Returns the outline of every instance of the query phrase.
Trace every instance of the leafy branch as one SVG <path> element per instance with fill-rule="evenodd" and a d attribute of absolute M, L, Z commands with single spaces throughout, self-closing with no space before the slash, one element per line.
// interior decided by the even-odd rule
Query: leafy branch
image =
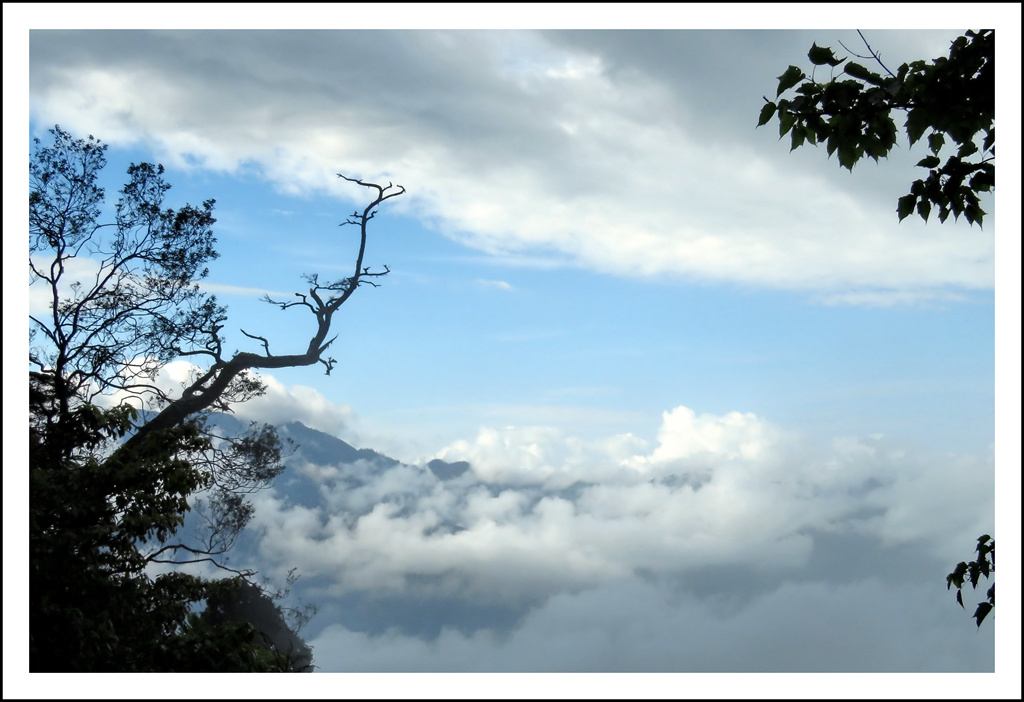
<path fill-rule="evenodd" d="M 956 601 L 964 609 L 962 590 L 965 581 L 970 583 L 973 589 L 977 589 L 981 575 L 988 579 L 995 570 L 995 542 L 989 534 L 979 537 L 976 549 L 977 555 L 976 560 L 969 562 L 960 562 L 956 567 L 953 572 L 947 575 L 947 590 L 954 586 L 957 588 Z M 987 594 L 987 600 L 979 603 L 973 615 L 979 628 L 984 619 L 994 610 L 995 604 L 994 582 L 989 588 Z"/>
<path fill-rule="evenodd" d="M 979 194 L 995 188 L 994 73 L 994 30 L 969 31 L 951 43 L 949 57 L 939 57 L 928 63 L 922 60 L 903 64 L 893 74 L 859 31 L 870 55 L 854 57 L 874 60 L 888 75 L 880 74 L 859 63 L 837 57 L 831 49 L 813 44 L 807 57 L 814 66 L 844 67 L 826 82 L 818 83 L 797 66 L 790 66 L 778 78 L 776 102 L 765 97 L 756 126 L 765 126 L 777 115 L 780 139 L 790 133 L 791 151 L 807 143 L 825 143 L 829 158 L 835 153 L 841 166 L 850 170 L 865 156 L 876 160 L 887 156 L 897 142 L 898 130 L 891 113 L 898 111 L 906 113 L 904 128 L 911 147 L 925 136 L 931 153 L 915 165 L 928 169 L 927 177 L 913 181 L 908 194 L 898 199 L 897 214 L 901 221 L 915 212 L 926 221 L 935 207 L 941 223 L 951 214 L 982 226 L 986 212 L 981 208 Z M 938 154 L 948 144 L 957 148 L 943 163 Z M 784 93 L 795 89 L 795 97 L 782 98 Z"/>

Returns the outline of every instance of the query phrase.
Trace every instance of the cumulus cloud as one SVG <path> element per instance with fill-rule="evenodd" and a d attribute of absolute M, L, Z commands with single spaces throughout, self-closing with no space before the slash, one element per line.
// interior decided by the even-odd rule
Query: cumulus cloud
<path fill-rule="evenodd" d="M 32 43 L 32 114 L 43 122 L 59 121 L 71 129 L 100 131 L 110 143 L 147 142 L 178 166 L 230 171 L 253 167 L 286 192 L 326 191 L 349 198 L 353 193 L 333 175 L 340 163 L 352 173 L 402 182 L 411 194 L 395 205 L 470 247 L 501 257 L 543 257 L 618 275 L 672 277 L 824 292 L 834 304 L 888 304 L 953 289 L 991 289 L 993 278 L 993 242 L 990 236 L 965 236 L 961 224 L 934 229 L 890 216 L 895 193 L 872 188 L 874 179 L 849 179 L 832 163 L 800 166 L 767 133 L 759 144 L 748 135 L 727 139 L 711 130 L 707 105 L 720 103 L 721 85 L 750 80 L 774 48 L 763 41 L 745 42 L 739 56 L 718 62 L 716 79 L 682 83 L 659 67 L 684 55 L 714 54 L 721 37 L 699 32 L 629 38 L 644 42 L 645 52 L 621 52 L 621 38 L 530 32 L 122 32 L 65 32 L 39 32 Z M 751 89 L 754 101 L 774 79 L 766 73 Z M 739 115 L 730 105 L 726 121 Z"/>
<path fill-rule="evenodd" d="M 619 437 L 603 444 L 596 444 L 565 435 L 557 429 L 546 427 L 512 427 L 501 429 L 483 427 L 473 440 L 459 440 L 439 451 L 436 457 L 448 460 L 465 460 L 471 463 L 477 476 L 484 482 L 510 484 L 540 484 L 555 488 L 564 487 L 576 482 L 590 482 L 620 471 L 619 463 L 626 458 L 628 449 L 640 440 L 633 437 Z"/>
<path fill-rule="evenodd" d="M 935 571 L 955 562 L 992 516 L 993 481 L 992 456 L 944 456 L 882 437 L 841 438 L 819 447 L 750 413 L 699 414 L 684 406 L 664 413 L 657 446 L 627 435 L 589 442 L 545 427 L 484 429 L 473 439 L 456 442 L 437 453 L 447 462 L 468 461 L 469 470 L 443 480 L 424 466 L 357 464 L 301 471 L 315 478 L 319 505 L 296 505 L 284 490 L 256 496 L 260 559 L 280 569 L 296 566 L 317 584 L 315 591 L 329 603 L 357 597 L 372 601 L 413 600 L 429 608 L 434 600 L 526 612 L 550 602 L 640 575 L 683 583 L 696 574 L 725 570 L 742 582 L 780 583 L 802 572 L 827 580 L 834 566 L 819 568 L 818 561 L 860 563 L 849 575 L 862 579 L 878 575 L 879 564 L 854 558 L 869 543 L 879 554 L 908 549 L 902 569 L 924 558 Z M 943 572 L 927 576 L 944 593 Z M 822 605 L 841 594 L 820 595 Z M 338 628 L 337 637 L 360 637 Z M 848 551 L 838 560 L 835 547 Z"/>
<path fill-rule="evenodd" d="M 255 374 L 267 387 L 263 395 L 233 407 L 237 416 L 246 420 L 263 422 L 271 424 L 282 424 L 294 421 L 298 421 L 310 427 L 327 433 L 338 434 L 344 433 L 354 417 L 354 413 L 349 405 L 331 402 L 316 389 L 301 385 L 284 385 L 272 375 L 265 373 Z"/>
<path fill-rule="evenodd" d="M 660 446 L 648 457 L 638 457 L 638 464 L 659 465 L 708 453 L 729 459 L 741 458 L 754 461 L 779 440 L 776 430 L 750 413 L 731 412 L 721 417 L 705 414 L 698 417 L 693 410 L 682 406 L 665 413 L 659 435 Z"/>

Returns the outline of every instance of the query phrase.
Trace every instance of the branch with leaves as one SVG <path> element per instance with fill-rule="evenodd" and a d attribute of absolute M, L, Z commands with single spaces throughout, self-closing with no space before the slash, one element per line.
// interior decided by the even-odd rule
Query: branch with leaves
<path fill-rule="evenodd" d="M 964 609 L 962 590 L 965 581 L 970 583 L 973 589 L 977 589 L 981 576 L 990 578 L 995 569 L 994 555 L 995 547 L 995 540 L 989 535 L 985 534 L 979 537 L 976 549 L 977 555 L 976 560 L 969 562 L 960 562 L 956 567 L 953 572 L 947 575 L 947 590 L 954 586 L 957 588 L 956 601 Z M 994 582 L 987 591 L 987 600 L 979 603 L 973 615 L 979 628 L 984 619 L 994 610 L 995 602 Z"/>
<path fill-rule="evenodd" d="M 809 77 L 798 66 L 790 66 L 778 79 L 776 102 L 765 97 L 757 126 L 763 126 L 778 116 L 781 137 L 791 134 L 791 151 L 805 144 L 825 143 L 829 157 L 835 152 L 841 166 L 850 170 L 864 155 L 876 160 L 887 156 L 897 141 L 898 129 L 891 113 L 898 111 L 906 113 L 904 128 L 911 146 L 926 136 L 930 154 L 916 164 L 929 170 L 927 177 L 913 181 L 909 193 L 898 200 L 897 214 L 901 221 L 916 211 L 926 222 L 935 206 L 941 223 L 951 214 L 982 225 L 985 214 L 978 195 L 995 187 L 995 132 L 994 128 L 995 76 L 994 30 L 967 31 L 951 43 L 949 56 L 936 58 L 930 63 L 920 60 L 904 64 L 893 74 L 861 34 L 869 55 L 859 57 L 875 61 L 888 75 L 879 74 L 861 64 L 836 57 L 831 49 L 813 44 L 807 56 L 815 68 Z M 819 84 L 813 74 L 820 67 L 829 67 L 829 79 Z M 939 155 L 947 143 L 957 148 L 943 163 Z M 796 97 L 779 99 L 784 93 L 795 88 Z"/>

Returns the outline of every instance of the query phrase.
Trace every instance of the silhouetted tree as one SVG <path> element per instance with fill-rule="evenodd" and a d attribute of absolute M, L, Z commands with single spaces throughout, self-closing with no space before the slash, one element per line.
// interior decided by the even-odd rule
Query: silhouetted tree
<path fill-rule="evenodd" d="M 962 213 L 969 222 L 982 224 L 985 213 L 980 207 L 979 193 L 993 190 L 995 183 L 995 132 L 994 127 L 995 81 L 994 30 L 967 31 L 952 42 L 948 57 L 913 61 L 892 72 L 864 39 L 869 55 L 856 57 L 873 61 L 884 71 L 884 75 L 846 58 L 837 58 L 831 49 L 813 44 L 807 56 L 814 67 L 829 67 L 829 80 L 820 83 L 796 66 L 790 66 L 779 78 L 776 98 L 795 87 L 796 97 L 773 101 L 766 98 L 757 125 L 765 125 L 776 115 L 780 123 L 780 138 L 791 132 L 792 150 L 806 144 L 825 143 L 829 157 L 836 152 L 840 165 L 850 170 L 865 155 L 876 160 L 887 155 L 896 143 L 898 132 L 893 112 L 906 112 L 905 130 L 911 146 L 926 135 L 931 153 L 916 164 L 930 171 L 926 178 L 913 181 L 909 193 L 898 200 L 897 214 L 901 221 L 915 211 L 927 222 L 934 205 L 943 223 L 951 212 L 956 220 Z M 940 152 L 948 142 L 958 148 L 941 166 Z M 845 63 L 837 75 L 835 69 Z"/>
<path fill-rule="evenodd" d="M 238 591 L 238 581 L 255 573 L 231 569 L 220 560 L 252 516 L 246 494 L 267 487 L 281 471 L 282 444 L 272 426 L 252 424 L 241 436 L 222 436 L 209 423 L 210 414 L 261 394 L 265 388 L 252 370 L 323 364 L 329 374 L 336 360 L 325 356 L 333 316 L 358 288 L 389 271 L 371 272 L 364 264 L 368 224 L 380 203 L 405 192 L 403 188 L 339 176 L 376 193 L 371 204 L 345 221 L 359 227 L 360 243 L 352 275 L 323 284 L 315 274 L 306 277 L 310 290 L 289 302 L 267 301 L 282 308 L 307 307 L 316 320 L 307 346 L 294 354 L 271 354 L 268 339 L 242 331 L 261 345 L 263 352 L 224 353 L 222 332 L 227 310 L 198 286 L 215 257 L 211 199 L 196 207 L 166 208 L 162 166 L 132 163 L 110 222 L 100 222 L 104 191 L 97 183 L 107 147 L 92 137 L 77 140 L 58 126 L 50 130 L 54 144 L 44 147 L 37 138 L 30 165 L 29 282 L 48 297 L 47 313 L 30 316 L 30 416 L 31 668 L 37 670 L 197 670 L 224 664 L 220 669 L 289 669 L 282 652 L 240 649 L 241 660 L 224 649 L 253 638 L 252 624 L 222 623 L 215 626 L 195 613 L 198 604 Z M 191 494 L 208 493 L 204 512 L 209 530 L 199 544 L 176 539 Z M 175 571 L 152 578 L 146 573 L 153 563 L 171 567 L 204 560 L 237 576 L 213 582 Z M 174 359 L 188 359 L 200 368 L 178 393 L 167 392 L 156 383 L 159 370 Z M 110 410 L 94 404 L 101 397 L 118 399 Z"/>
<path fill-rule="evenodd" d="M 52 374 L 30 373 L 30 667 L 31 671 L 117 672 L 233 670 L 251 672 L 289 670 L 294 660 L 263 645 L 253 621 L 208 622 L 193 611 L 202 601 L 230 599 L 244 581 L 240 577 L 210 580 L 174 571 L 150 577 L 146 568 L 161 561 L 162 549 L 146 549 L 146 543 L 167 539 L 177 531 L 188 508 L 187 497 L 206 483 L 205 475 L 180 455 L 204 449 L 209 443 L 192 423 L 161 431 L 160 450 L 103 460 L 104 448 L 122 438 L 138 412 L 127 403 L 106 411 L 87 402 L 77 402 L 59 423 L 50 420 L 58 413 Z"/>

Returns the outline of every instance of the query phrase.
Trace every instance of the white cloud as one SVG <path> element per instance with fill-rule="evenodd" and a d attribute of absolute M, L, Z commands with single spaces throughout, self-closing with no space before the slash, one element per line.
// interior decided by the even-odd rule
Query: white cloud
<path fill-rule="evenodd" d="M 707 453 L 714 454 L 717 458 L 755 460 L 779 440 L 777 431 L 750 413 L 731 412 L 721 417 L 705 414 L 698 417 L 693 410 L 681 406 L 663 414 L 663 423 L 659 435 L 660 445 L 649 458 L 639 456 L 638 463 L 662 464 Z"/>
<path fill-rule="evenodd" d="M 279 424 L 298 421 L 310 427 L 330 434 L 337 435 L 344 433 L 354 416 L 350 406 L 333 403 L 315 389 L 301 385 L 285 385 L 268 373 L 259 373 L 258 377 L 266 386 L 265 394 L 233 407 L 235 414 L 241 418 L 273 424 Z"/>
<path fill-rule="evenodd" d="M 72 285 L 79 283 L 88 290 L 100 270 L 100 263 L 83 255 L 66 259 L 61 273 L 57 291 L 59 299 L 65 300 L 73 297 Z M 50 312 L 53 301 L 53 293 L 48 283 L 38 278 L 31 280 L 34 276 L 30 272 L 30 284 L 28 290 L 29 314 L 39 317 Z M 30 257 L 38 269 L 48 275 L 53 259 L 37 255 Z"/>
<path fill-rule="evenodd" d="M 818 299 L 822 304 L 835 306 L 842 305 L 856 305 L 870 307 L 910 306 L 928 304 L 939 302 L 962 302 L 968 299 L 966 295 L 958 293 L 944 292 L 937 290 L 911 290 L 865 290 L 853 292 L 821 295 Z"/>
<path fill-rule="evenodd" d="M 331 597 L 356 592 L 410 596 L 426 588 L 436 594 L 489 603 L 542 600 L 561 592 L 575 592 L 639 571 L 668 574 L 713 567 L 745 567 L 780 574 L 806 566 L 815 548 L 815 533 L 873 538 L 888 549 L 912 545 L 942 562 L 956 563 L 977 534 L 990 528 L 993 499 L 992 457 L 938 455 L 882 437 L 843 439 L 819 448 L 749 413 L 697 414 L 683 406 L 664 414 L 657 447 L 649 448 L 631 436 L 588 442 L 545 427 L 484 429 L 472 440 L 457 441 L 437 454 L 448 461 L 469 460 L 472 470 L 453 480 L 440 481 L 424 467 L 400 466 L 386 470 L 356 464 L 341 471 L 356 487 L 336 474 L 318 473 L 324 508 L 316 520 L 305 507 L 298 522 L 289 505 L 272 495 L 258 497 L 257 523 L 265 532 L 259 548 L 268 562 L 299 566 L 304 573 L 328 577 Z M 408 578 L 427 578 L 432 585 L 413 585 Z"/>
<path fill-rule="evenodd" d="M 214 283 L 206 281 L 201 281 L 198 284 L 201 289 L 208 293 L 220 295 L 236 295 L 261 298 L 266 295 L 276 299 L 286 299 L 292 295 L 288 293 L 277 292 L 265 289 Z"/>
<path fill-rule="evenodd" d="M 514 290 L 513 286 L 506 281 L 496 280 L 477 279 L 477 284 L 485 288 L 492 288 L 504 291 L 510 291 Z"/>
<path fill-rule="evenodd" d="M 578 481 L 590 482 L 620 471 L 619 465 L 626 457 L 625 453 L 615 454 L 629 447 L 630 441 L 594 443 L 563 435 L 559 430 L 548 427 L 510 427 L 501 430 L 483 427 L 473 441 L 459 440 L 438 452 L 436 457 L 451 461 L 465 460 L 471 463 L 477 476 L 484 482 L 518 485 L 544 485 L 555 488 L 564 487 Z"/>
<path fill-rule="evenodd" d="M 574 46 L 561 35 L 538 33 L 279 33 L 271 43 L 260 33 L 60 34 L 40 34 L 32 45 L 32 108 L 35 119 L 99 133 L 111 143 L 148 141 L 171 162 L 231 172 L 244 163 L 257 166 L 284 191 L 349 193 L 333 174 L 341 163 L 351 173 L 400 181 L 411 193 L 395 206 L 436 225 L 444 234 L 485 252 L 516 257 L 541 255 L 620 276 L 663 276 L 825 292 L 833 302 L 877 304 L 880 294 L 890 301 L 949 293 L 947 288 L 992 289 L 993 237 L 950 223 L 939 229 L 908 220 L 897 225 L 889 191 L 872 190 L 874 180 L 846 174 L 819 154 L 798 163 L 765 131 L 762 139 L 709 137 L 702 102 L 717 97 L 730 75 L 687 84 L 657 70 L 675 52 L 713 41 L 706 33 L 683 33 L 678 44 L 651 43 L 659 62 L 606 62 L 615 41 L 590 37 Z M 750 66 L 766 60 L 756 42 L 745 49 Z M 719 70 L 750 71 L 733 60 Z"/>

